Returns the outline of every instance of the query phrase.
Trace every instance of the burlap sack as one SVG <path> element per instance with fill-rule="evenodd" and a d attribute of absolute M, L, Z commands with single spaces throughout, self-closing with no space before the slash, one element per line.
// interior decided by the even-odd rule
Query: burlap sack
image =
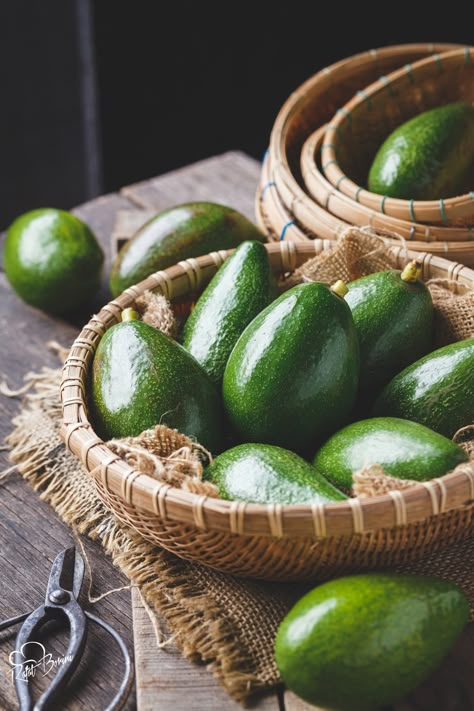
<path fill-rule="evenodd" d="M 273 656 L 273 646 L 277 626 L 284 615 L 309 586 L 242 580 L 181 559 L 146 541 L 138 533 L 119 522 L 98 496 L 93 481 L 75 456 L 66 450 L 59 436 L 61 413 L 59 390 L 61 370 L 46 369 L 29 380 L 29 390 L 24 394 L 20 413 L 13 421 L 14 428 L 7 441 L 11 448 L 10 457 L 17 470 L 69 525 L 79 532 L 101 542 L 105 551 L 142 594 L 152 613 L 164 618 L 177 646 L 187 658 L 204 662 L 231 696 L 244 704 L 257 693 L 281 684 Z M 165 427 L 156 427 L 137 438 L 112 441 L 111 446 L 136 466 L 151 475 L 195 491 L 200 491 L 203 452 L 195 443 Z M 341 277 L 347 280 L 380 268 L 390 267 L 387 256 L 380 252 L 380 242 L 367 234 L 357 240 L 355 234 L 347 234 L 332 255 L 337 268 L 335 273 L 326 254 L 310 261 L 294 277 L 301 280 L 305 275 L 329 282 Z M 418 562 L 396 566 L 391 570 L 437 575 L 458 583 L 466 593 L 474 615 L 474 543 L 472 539 L 426 557 Z M 436 304 L 437 332 L 440 342 L 473 335 L 471 294 L 456 294 L 437 282 L 430 286 Z M 357 474 L 355 488 L 358 495 L 370 496 L 393 488 L 396 482 L 375 467 Z M 472 433 L 466 432 L 463 443 L 468 451 L 472 446 Z"/>

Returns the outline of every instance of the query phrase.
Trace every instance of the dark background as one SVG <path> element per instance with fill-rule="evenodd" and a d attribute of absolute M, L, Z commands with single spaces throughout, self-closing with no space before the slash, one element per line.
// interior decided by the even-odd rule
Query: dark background
<path fill-rule="evenodd" d="M 71 207 L 94 196 L 228 150 L 239 149 L 258 159 L 264 154 L 276 114 L 288 95 L 317 70 L 351 54 L 388 44 L 440 41 L 472 43 L 471 22 L 451 4 L 448 12 L 436 12 L 434 8 L 417 21 L 411 10 L 381 4 L 373 14 L 360 4 L 350 9 L 337 2 L 323 8 L 318 3 L 292 2 L 280 7 L 269 3 L 204 3 L 89 0 L 18 0 L 0 3 L 0 73 L 2 92 L 0 174 L 0 230 L 22 212 L 40 206 Z"/>

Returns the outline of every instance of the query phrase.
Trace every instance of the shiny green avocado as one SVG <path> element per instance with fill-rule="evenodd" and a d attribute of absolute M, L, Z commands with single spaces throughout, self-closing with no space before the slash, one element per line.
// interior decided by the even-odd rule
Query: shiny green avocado
<path fill-rule="evenodd" d="M 368 189 L 372 192 L 391 197 L 409 200 L 434 200 L 451 197 L 470 191 L 472 187 L 469 182 L 474 162 L 474 106 L 464 102 L 453 102 L 426 111 L 417 115 L 396 128 L 384 141 L 374 157 L 368 176 Z"/>
<path fill-rule="evenodd" d="M 215 383 L 220 387 L 228 358 L 238 338 L 250 321 L 277 296 L 276 282 L 271 268 L 267 250 L 264 245 L 256 241 L 245 241 L 239 245 L 219 269 L 199 298 L 185 325 L 183 335 L 183 345 L 197 360 Z"/>
<path fill-rule="evenodd" d="M 42 208 L 25 213 L 14 220 L 7 231 L 3 252 L 3 264 L 6 276 L 13 289 L 21 299 L 32 306 L 54 315 L 65 315 L 74 312 L 87 303 L 99 288 L 103 269 L 104 253 L 91 229 L 81 220 L 70 212 L 52 208 Z"/>
<path fill-rule="evenodd" d="M 423 481 L 442 476 L 454 468 L 460 463 L 468 460 L 468 456 L 461 447 L 446 437 L 416 422 L 393 417 L 381 417 L 362 420 L 350 424 L 331 436 L 319 450 L 312 462 L 318 471 L 336 486 L 349 493 L 353 483 L 353 473 L 367 466 L 380 465 L 385 472 L 393 477 Z"/>
<path fill-rule="evenodd" d="M 266 504 L 275 503 L 286 504 L 334 502 L 348 498 L 325 479 L 313 466 L 296 454 L 286 449 L 271 445 L 250 443 L 238 445 L 222 453 L 205 469 L 203 478 L 217 485 L 219 496 L 224 499 Z"/>
<path fill-rule="evenodd" d="M 404 369 L 398 374 L 384 387 L 374 403 L 371 415 L 376 416 L 393 416 L 416 421 L 450 438 L 461 428 L 474 423 L 474 337 L 447 345 L 427 354 Z"/>
<path fill-rule="evenodd" d="M 433 305 L 430 291 L 418 277 L 419 271 L 415 262 L 410 262 L 404 270 L 386 270 L 364 276 L 347 284 L 348 292 L 344 298 L 351 309 L 359 340 L 361 360 L 360 385 L 361 392 L 375 391 L 388 381 L 405 367 L 425 354 L 432 348 L 433 338 Z"/>
<path fill-rule="evenodd" d="M 223 400 L 231 424 L 242 442 L 257 442 L 277 445 L 302 454 L 344 424 L 352 409 L 357 392 L 359 377 L 359 344 L 350 308 L 344 299 L 323 283 L 314 282 L 297 285 L 286 291 L 256 316 L 240 336 L 228 360 L 223 379 Z"/>
<path fill-rule="evenodd" d="M 153 327 L 136 319 L 132 311 L 132 320 L 123 321 L 109 328 L 100 341 L 92 364 L 90 404 L 92 420 L 99 435 L 105 439 L 134 436 L 158 424 L 163 424 L 193 438 L 212 453 L 218 453 L 222 447 L 223 413 L 220 395 L 207 374 L 190 354 L 179 344 Z"/>
<path fill-rule="evenodd" d="M 266 241 L 266 237 L 253 223 L 237 210 L 217 203 L 201 201 L 180 204 L 160 212 L 137 231 L 118 253 L 112 265 L 109 280 L 111 293 L 116 296 L 128 287 L 141 281 L 154 272 L 164 269 L 190 257 L 195 257 L 219 250 L 232 249 L 246 240 Z"/>
<path fill-rule="evenodd" d="M 275 660 L 281 676 L 287 687 L 307 702 L 331 711 L 378 711 L 405 698 L 436 670 L 453 646 L 469 619 L 469 606 L 463 591 L 454 583 L 433 577 L 390 573 L 367 573 L 337 578 L 316 587 L 297 601 L 280 623 L 275 640 Z"/>

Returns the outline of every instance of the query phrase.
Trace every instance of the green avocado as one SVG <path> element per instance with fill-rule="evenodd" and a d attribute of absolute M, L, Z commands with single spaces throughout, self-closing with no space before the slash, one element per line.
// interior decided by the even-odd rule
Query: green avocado
<path fill-rule="evenodd" d="M 7 231 L 3 252 L 3 262 L 5 273 L 13 289 L 21 299 L 32 306 L 51 314 L 60 315 L 70 314 L 86 304 L 97 291 L 100 285 L 104 260 L 104 253 L 91 229 L 82 221 L 70 212 L 53 208 L 41 208 L 25 213 L 14 220 Z"/>
<path fill-rule="evenodd" d="M 426 111 L 417 115 L 396 128 L 385 140 L 377 151 L 370 168 L 368 178 L 368 189 L 374 193 L 407 200 L 433 200 L 452 197 L 466 192 L 472 188 L 468 183 L 474 160 L 474 106 L 464 102 L 453 102 Z"/>
<path fill-rule="evenodd" d="M 372 415 L 398 417 L 422 423 L 433 430 L 451 438 L 460 428 L 474 423 L 474 338 L 469 338 L 442 347 L 424 356 L 407 367 L 394 377 L 383 389 L 376 399 L 372 409 Z"/>
<path fill-rule="evenodd" d="M 231 423 L 241 442 L 255 442 L 272 444 L 290 449 L 301 454 L 344 424 L 352 409 L 357 392 L 359 375 L 359 346 L 351 311 L 345 300 L 322 282 L 298 284 L 286 291 L 256 316 L 240 336 L 228 360 L 223 379 L 223 400 Z"/>
<path fill-rule="evenodd" d="M 220 498 L 266 504 L 277 503 L 286 504 L 334 502 L 348 498 L 326 480 L 313 466 L 296 454 L 286 449 L 271 445 L 251 443 L 238 445 L 222 453 L 205 469 L 203 477 L 217 486 Z"/>
<path fill-rule="evenodd" d="M 377 711 L 401 700 L 414 690 L 435 671 L 452 648 L 469 619 L 469 605 L 463 592 L 456 584 L 436 577 L 389 573 L 368 573 L 342 577 L 322 584 L 299 599 L 282 620 L 277 630 L 275 645 L 275 660 L 281 676 L 287 687 L 304 700 L 328 711 Z"/>
<path fill-rule="evenodd" d="M 219 269 L 199 298 L 185 325 L 183 333 L 183 345 L 191 353 L 207 372 L 216 385 L 220 386 L 228 358 L 239 336 L 252 319 L 277 296 L 276 283 L 265 246 L 258 241 L 246 241 L 239 245 Z"/>
<path fill-rule="evenodd" d="M 425 284 L 418 278 L 419 268 L 415 262 L 410 262 L 404 270 L 389 270 L 378 272 L 362 277 L 347 284 L 348 292 L 344 298 L 351 309 L 359 339 L 361 360 L 360 381 L 360 390 L 368 392 L 378 389 L 406 366 L 428 352 L 432 348 L 433 334 L 433 307 L 431 295 Z"/>
<path fill-rule="evenodd" d="M 118 253 L 111 267 L 109 282 L 111 292 L 115 297 L 130 286 L 140 282 L 154 272 L 164 269 L 190 257 L 197 257 L 217 250 L 234 248 L 245 240 L 267 241 L 265 235 L 249 220 L 235 209 L 215 203 L 200 201 L 180 204 L 160 212 L 137 231 Z"/>
<path fill-rule="evenodd" d="M 99 435 L 105 439 L 120 437 L 134 436 L 158 424 L 164 424 L 194 439 L 213 453 L 221 450 L 223 410 L 219 393 L 207 374 L 196 361 L 180 344 L 151 326 L 137 319 L 137 314 L 130 309 L 123 312 L 124 320 L 108 329 L 100 341 L 93 360 L 90 404 L 92 419 Z"/>
<path fill-rule="evenodd" d="M 454 468 L 460 463 L 468 460 L 468 456 L 461 447 L 446 437 L 416 422 L 393 417 L 377 417 L 358 421 L 348 425 L 330 437 L 317 453 L 313 462 L 318 471 L 336 486 L 350 493 L 353 483 L 352 474 L 366 466 L 378 464 L 388 474 L 396 478 L 423 481 L 442 476 Z"/>

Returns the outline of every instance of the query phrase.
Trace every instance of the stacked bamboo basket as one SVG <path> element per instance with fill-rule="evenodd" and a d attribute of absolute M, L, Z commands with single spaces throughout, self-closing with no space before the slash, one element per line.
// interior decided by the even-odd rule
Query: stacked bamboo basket
<path fill-rule="evenodd" d="M 435 201 L 400 200 L 370 193 L 364 185 L 368 169 L 378 147 L 386 136 L 398 125 L 424 110 L 453 101 L 474 102 L 474 48 L 445 44 L 411 44 L 384 47 L 347 58 L 315 74 L 290 96 L 280 110 L 271 132 L 269 148 L 263 160 L 260 183 L 256 197 L 256 219 L 272 240 L 305 240 L 317 238 L 335 240 L 351 225 L 365 226 L 385 236 L 388 244 L 404 242 L 415 252 L 427 252 L 470 265 L 474 265 L 474 192 Z"/>

